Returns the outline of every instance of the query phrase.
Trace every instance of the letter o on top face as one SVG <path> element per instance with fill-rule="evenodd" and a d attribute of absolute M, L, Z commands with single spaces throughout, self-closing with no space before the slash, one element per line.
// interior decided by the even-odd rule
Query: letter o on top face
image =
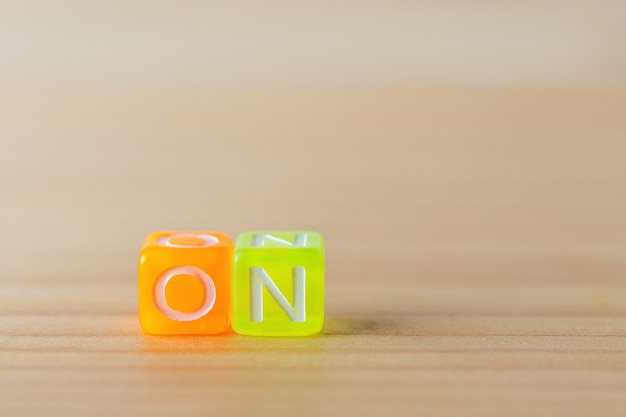
<path fill-rule="evenodd" d="M 162 237 L 157 240 L 157 244 L 168 247 L 181 248 L 202 248 L 216 245 L 219 241 L 219 239 L 213 235 L 198 233 L 178 233 Z"/>
<path fill-rule="evenodd" d="M 154 292 L 153 294 L 155 307 L 165 316 L 172 320 L 183 322 L 194 321 L 204 316 L 210 312 L 215 302 L 216 296 L 216 290 L 215 285 L 211 277 L 199 268 L 192 266 L 180 266 L 168 270 L 158 277 L 154 285 Z M 172 309 L 167 302 L 165 294 L 165 290 L 168 283 L 172 278 L 179 275 L 188 275 L 198 279 L 204 288 L 205 295 L 203 303 L 195 311 L 189 312 L 183 312 Z"/>

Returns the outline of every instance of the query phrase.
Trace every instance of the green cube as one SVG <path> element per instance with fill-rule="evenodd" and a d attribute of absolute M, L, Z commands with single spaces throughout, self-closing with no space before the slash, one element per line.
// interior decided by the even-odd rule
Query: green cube
<path fill-rule="evenodd" d="M 237 333 L 256 336 L 302 336 L 318 334 L 322 329 L 324 317 L 324 243 L 320 234 L 308 231 L 266 232 L 246 232 L 238 236 L 235 247 L 232 288 L 233 328 Z"/>

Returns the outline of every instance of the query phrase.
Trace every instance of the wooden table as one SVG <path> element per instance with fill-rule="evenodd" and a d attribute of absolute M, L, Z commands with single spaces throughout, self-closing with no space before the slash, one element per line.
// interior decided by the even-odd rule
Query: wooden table
<path fill-rule="evenodd" d="M 128 43 L 105 31 L 110 16 L 80 5 L 76 16 L 89 16 L 95 26 L 79 24 L 68 5 L 48 9 L 47 26 L 22 9 L 25 25 L 3 26 L 30 55 L 4 63 L 0 83 L 0 416 L 136 415 L 366 415 L 623 416 L 626 409 L 626 75 L 624 56 L 626 14 L 618 2 L 604 1 L 588 7 L 547 5 L 495 6 L 379 5 L 355 6 L 356 20 L 324 20 L 328 36 L 310 30 L 326 15 L 322 6 L 302 10 L 297 19 L 274 4 L 271 29 L 244 13 L 249 29 L 186 20 L 195 13 L 162 5 L 143 18 L 140 6 L 129 6 L 115 19 Z M 251 338 L 231 334 L 217 337 L 156 337 L 142 334 L 136 316 L 136 261 L 144 235 L 158 229 L 221 230 L 232 235 L 251 229 L 314 229 L 324 234 L 327 244 L 327 321 L 322 335 L 309 338 Z M 194 34 L 227 34 L 236 45 L 258 34 L 263 55 L 217 50 L 234 68 L 189 52 L 204 45 Z M 402 54 L 421 33 L 436 33 L 439 48 L 423 43 L 424 68 Z M 491 33 L 517 47 L 528 66 L 520 69 L 512 56 L 495 53 Z M 369 72 L 356 72 L 370 57 L 366 49 L 347 49 L 354 33 L 366 34 L 375 57 Z M 299 53 L 282 39 L 299 34 L 313 55 Z M 181 53 L 160 30 L 191 43 Z M 337 59 L 309 73 L 305 69 L 327 55 Z M 465 56 L 445 40 L 459 41 L 469 36 Z M 178 60 L 171 63 L 149 48 L 158 45 Z M 484 18 L 482 29 L 462 17 L 468 12 Z M 259 78 L 247 77 L 246 65 L 257 63 Z M 32 36 L 45 45 L 27 49 Z M 77 55 L 83 41 L 96 46 Z M 562 24 L 550 25 L 554 16 L 565 16 Z M 149 51 L 135 59 L 134 48 Z M 397 44 L 389 33 L 403 34 Z"/>

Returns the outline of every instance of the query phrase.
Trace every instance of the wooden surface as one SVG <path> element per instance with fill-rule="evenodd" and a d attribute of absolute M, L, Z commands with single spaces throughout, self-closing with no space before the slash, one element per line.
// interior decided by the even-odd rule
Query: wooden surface
<path fill-rule="evenodd" d="M 248 6 L 156 3 L 151 7 L 132 3 L 2 3 L 0 20 L 0 416 L 340 415 L 511 416 L 623 416 L 626 405 L 626 9 L 622 2 L 481 2 L 410 2 Z M 327 319 L 322 336 L 309 338 L 154 337 L 141 334 L 136 313 L 136 261 L 144 235 L 158 229 L 216 229 L 234 235 L 248 229 L 296 229 L 321 231 L 327 242 Z"/>

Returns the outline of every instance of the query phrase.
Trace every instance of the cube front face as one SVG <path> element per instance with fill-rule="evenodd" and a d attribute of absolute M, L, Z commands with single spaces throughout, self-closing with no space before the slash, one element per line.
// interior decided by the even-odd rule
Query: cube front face
<path fill-rule="evenodd" d="M 139 265 L 138 286 L 139 317 L 142 328 L 149 334 L 220 334 L 230 329 L 231 296 L 231 263 L 233 252 L 233 245 L 228 236 L 217 232 L 156 232 L 147 237 L 140 255 Z"/>
<path fill-rule="evenodd" d="M 302 336 L 318 334 L 322 329 L 324 316 L 324 243 L 320 235 L 313 232 L 248 232 L 242 234 L 237 238 L 235 251 L 232 292 L 233 314 L 233 328 L 237 333 L 258 336 Z"/>

